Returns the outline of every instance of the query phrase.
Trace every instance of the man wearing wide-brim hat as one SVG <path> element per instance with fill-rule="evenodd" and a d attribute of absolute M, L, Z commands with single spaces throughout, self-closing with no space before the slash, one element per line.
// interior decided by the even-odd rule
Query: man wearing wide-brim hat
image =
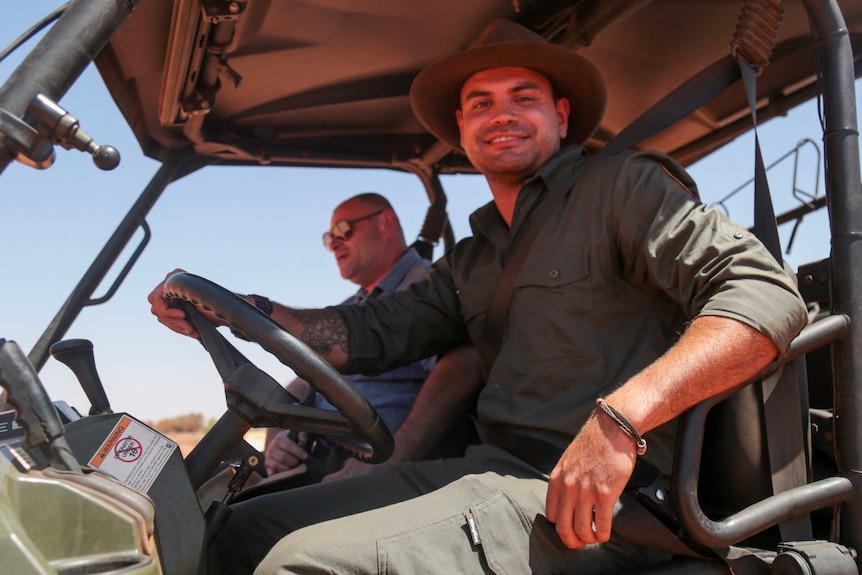
<path fill-rule="evenodd" d="M 318 320 L 347 344 L 321 354 L 343 372 L 374 372 L 472 340 L 483 352 L 488 378 L 475 410 L 482 442 L 461 459 L 381 466 L 364 476 L 250 500 L 238 505 L 214 544 L 211 567 L 232 573 L 244 573 L 274 544 L 255 573 L 603 573 L 666 561 L 669 552 L 640 547 L 613 530 L 616 510 L 636 467 L 666 475 L 671 473 L 675 417 L 699 401 L 731 388 L 755 374 L 785 348 L 806 322 L 806 310 L 793 282 L 762 245 L 715 210 L 701 209 L 693 182 L 679 165 L 662 154 L 643 152 L 591 157 L 581 146 L 600 123 L 607 95 L 599 72 L 583 58 L 511 22 L 493 22 L 469 49 L 430 64 L 415 78 L 410 99 L 419 120 L 440 139 L 463 152 L 487 179 L 495 199 L 471 215 L 472 234 L 437 262 L 429 280 L 361 307 L 338 305 L 336 322 L 331 311 L 305 312 L 301 323 L 291 309 L 276 304 L 272 317 L 301 338 Z"/>

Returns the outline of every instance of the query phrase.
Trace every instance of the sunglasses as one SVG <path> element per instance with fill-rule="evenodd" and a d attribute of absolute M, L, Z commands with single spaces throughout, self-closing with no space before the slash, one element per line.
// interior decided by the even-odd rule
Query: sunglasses
<path fill-rule="evenodd" d="M 386 209 L 382 209 L 353 220 L 337 220 L 331 229 L 323 234 L 323 244 L 328 250 L 332 251 L 332 240 L 337 239 L 343 241 L 349 241 L 353 234 L 353 225 L 359 222 L 383 213 Z"/>

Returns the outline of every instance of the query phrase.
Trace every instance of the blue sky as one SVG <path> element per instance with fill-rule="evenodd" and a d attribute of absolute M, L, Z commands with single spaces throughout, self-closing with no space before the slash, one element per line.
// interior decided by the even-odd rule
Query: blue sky
<path fill-rule="evenodd" d="M 105 304 L 85 309 L 65 337 L 90 339 L 94 343 L 97 365 L 113 408 L 148 420 L 195 412 L 217 418 L 225 409 L 219 376 L 198 343 L 161 327 L 150 313 L 146 295 L 171 270 L 179 266 L 239 292 L 256 292 L 296 307 L 316 307 L 338 302 L 354 292 L 355 286 L 341 279 L 332 257 L 321 245 L 321 233 L 327 228 L 332 208 L 346 198 L 364 191 L 379 191 L 391 200 L 411 242 L 420 228 L 427 206 L 427 195 L 415 176 L 383 170 L 331 170 L 302 168 L 204 168 L 169 187 L 147 217 L 154 237 L 115 297 Z M 108 173 L 96 169 L 88 155 L 57 149 L 57 160 L 50 169 L 39 171 L 13 163 L 0 178 L 0 337 L 16 341 L 28 352 L 159 166 L 144 156 L 91 66 L 60 102 L 98 143 L 115 145 L 123 155 L 120 167 Z M 754 137 L 746 135 L 718 153 L 690 167 L 706 203 L 717 201 L 752 177 Z M 758 130 L 767 165 L 783 155 L 804 137 L 822 147 L 815 103 L 810 102 Z M 467 214 L 492 198 L 482 178 L 475 176 L 450 176 L 442 179 L 449 201 L 449 220 L 458 239 L 468 234 Z M 828 256 L 828 220 L 824 209 L 803 221 L 787 260 L 793 267 Z M 63 1 L 10 3 L 0 31 L 0 48 L 6 45 Z M 89 405 L 68 368 L 51 359 L 39 375 L 53 398 L 65 400 L 85 412 Z M 799 205 L 791 192 L 792 160 L 769 174 L 777 214 Z M 797 187 L 823 195 L 822 168 L 817 182 L 814 146 L 804 145 Z M 252 344 L 237 343 L 242 351 L 281 382 L 291 379 L 292 372 Z M 751 225 L 751 188 L 746 188 L 729 203 L 731 217 L 743 225 Z M 0 64 L 0 82 L 5 80 L 26 52 L 22 51 Z M 792 225 L 780 229 L 785 247 Z"/>

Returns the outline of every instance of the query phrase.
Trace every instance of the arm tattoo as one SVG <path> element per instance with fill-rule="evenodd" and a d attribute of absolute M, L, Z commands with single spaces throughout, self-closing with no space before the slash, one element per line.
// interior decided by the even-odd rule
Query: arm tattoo
<path fill-rule="evenodd" d="M 315 351 L 322 355 L 329 355 L 337 345 L 343 352 L 349 356 L 348 329 L 342 317 L 335 309 L 324 309 L 322 310 L 297 310 L 295 314 L 302 327 L 301 338 Z"/>

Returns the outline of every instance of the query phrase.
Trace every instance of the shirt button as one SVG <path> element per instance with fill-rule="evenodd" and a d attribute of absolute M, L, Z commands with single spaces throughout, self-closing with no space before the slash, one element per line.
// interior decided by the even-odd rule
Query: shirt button
<path fill-rule="evenodd" d="M 553 269 L 549 270 L 548 274 L 551 279 L 556 279 L 559 275 L 559 270 L 555 268 L 551 268 Z"/>
<path fill-rule="evenodd" d="M 743 237 L 743 233 L 739 231 L 738 231 L 734 233 L 733 236 L 736 239 L 742 239 Z"/>

